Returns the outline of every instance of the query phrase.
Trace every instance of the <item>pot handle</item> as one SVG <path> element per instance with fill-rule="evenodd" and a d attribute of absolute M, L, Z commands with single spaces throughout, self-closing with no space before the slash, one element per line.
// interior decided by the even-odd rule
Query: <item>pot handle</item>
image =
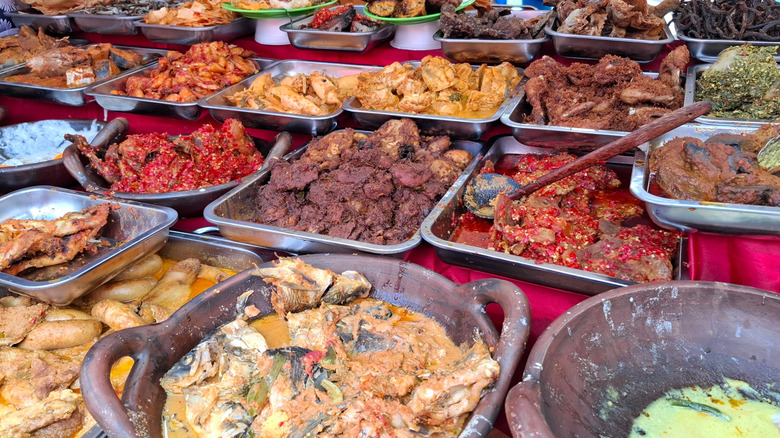
<path fill-rule="evenodd" d="M 555 438 L 546 421 L 541 412 L 541 395 L 539 382 L 535 380 L 530 379 L 517 383 L 508 393 L 505 404 L 505 413 L 509 423 L 512 428 L 511 432 L 514 438 Z"/>
<path fill-rule="evenodd" d="M 493 356 L 499 363 L 502 371 L 494 385 L 493 390 L 485 394 L 483 406 L 500 406 L 503 402 L 510 385 L 512 377 L 523 355 L 530 332 L 531 315 L 528 299 L 519 287 L 509 281 L 498 279 L 481 279 L 457 286 L 459 292 L 465 297 L 474 297 L 470 304 L 472 313 L 483 317 L 482 325 L 493 324 L 485 310 L 488 304 L 495 303 L 501 306 L 504 312 L 504 320 Z M 461 434 L 461 438 L 470 437 L 486 437 L 492 428 L 498 414 L 498 410 L 492 413 L 475 411 L 470 422 Z M 518 350 L 517 343 L 521 343 Z"/>
<path fill-rule="evenodd" d="M 123 357 L 130 357 L 134 360 L 129 376 L 140 373 L 149 372 L 154 366 L 150 361 L 148 352 L 149 346 L 147 336 L 134 335 L 135 330 L 129 329 L 112 333 L 96 342 L 86 355 L 81 366 L 80 375 L 90 377 L 80 381 L 83 397 L 87 408 L 102 427 L 117 432 L 111 438 L 144 438 L 136 431 L 136 424 L 130 420 L 126 406 L 120 400 L 110 382 L 110 374 L 112 366 Z M 128 376 L 128 381 L 133 380 Z"/>

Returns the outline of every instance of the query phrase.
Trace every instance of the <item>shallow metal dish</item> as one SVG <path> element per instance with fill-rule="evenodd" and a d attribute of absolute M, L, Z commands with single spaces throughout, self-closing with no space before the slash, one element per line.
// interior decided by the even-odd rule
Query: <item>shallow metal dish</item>
<path fill-rule="evenodd" d="M 79 30 L 71 18 L 67 14 L 51 15 L 44 15 L 33 9 L 26 9 L 17 11 L 5 12 L 6 16 L 11 19 L 15 27 L 19 27 L 26 25 L 36 28 L 43 27 L 46 32 L 62 35 L 67 35 Z"/>
<path fill-rule="evenodd" d="M 264 157 L 264 163 L 260 170 L 247 175 L 240 179 L 217 185 L 191 190 L 162 193 L 130 193 L 113 191 L 109 189 L 110 185 L 90 166 L 87 158 L 72 144 L 66 148 L 63 154 L 64 164 L 68 172 L 89 192 L 109 195 L 118 198 L 153 204 L 168 207 L 176 210 L 180 217 L 197 217 L 201 216 L 205 207 L 210 203 L 232 189 L 250 180 L 264 169 L 272 160 L 281 158 L 290 149 L 290 141 L 289 134 L 283 133 L 278 135 L 273 145 L 259 139 L 255 138 L 255 145 Z M 121 141 L 121 135 L 113 141 L 109 141 L 104 147 L 116 141 Z"/>
<path fill-rule="evenodd" d="M 634 284 L 633 282 L 592 272 L 546 263 L 539 263 L 532 259 L 455 242 L 449 240 L 456 227 L 456 218 L 467 211 L 463 205 L 462 198 L 466 184 L 455 190 L 448 192 L 439 202 L 422 224 L 421 232 L 424 239 L 433 245 L 438 256 L 445 262 L 561 289 L 589 295 L 600 293 L 613 288 Z M 480 161 L 466 176 L 467 180 L 478 174 L 485 161 L 489 159 L 496 163 L 499 158 L 506 154 L 552 154 L 555 150 L 544 148 L 535 148 L 519 143 L 510 136 L 500 136 L 492 139 L 490 149 Z M 676 265 L 676 279 L 688 279 L 686 240 L 681 239 Z M 619 156 L 609 161 L 610 167 L 628 177 L 631 161 L 631 157 Z"/>
<path fill-rule="evenodd" d="M 779 47 L 778 42 L 756 41 L 725 40 L 719 39 L 702 39 L 687 37 L 678 30 L 675 35 L 679 40 L 684 41 L 687 46 L 692 57 L 706 63 L 712 63 L 716 61 L 720 52 L 730 47 L 743 45 L 744 44 L 749 44 L 757 46 L 774 46 Z M 776 54 L 774 59 L 780 63 L 780 54 Z"/>
<path fill-rule="evenodd" d="M 418 230 L 407 241 L 393 245 L 383 245 L 367 243 L 356 240 L 346 239 L 270 226 L 252 222 L 252 218 L 255 216 L 254 201 L 258 191 L 266 182 L 270 176 L 270 171 L 258 172 L 256 179 L 232 190 L 207 206 L 204 211 L 204 218 L 209 222 L 218 226 L 221 234 L 230 239 L 295 253 L 332 252 L 337 253 L 351 253 L 357 251 L 374 254 L 400 256 L 405 252 L 417 246 L 422 241 Z M 453 141 L 453 148 L 466 150 L 473 154 L 474 158 L 450 189 L 445 193 L 444 198 L 451 192 L 457 190 L 464 184 L 466 175 L 475 167 L 480 155 L 486 149 L 482 143 L 467 141 Z M 304 153 L 308 144 L 285 156 L 286 161 L 295 161 Z"/>
<path fill-rule="evenodd" d="M 238 119 L 248 127 L 270 130 L 289 131 L 317 136 L 327 133 L 336 127 L 338 118 L 343 112 L 343 107 L 338 107 L 333 113 L 322 116 L 314 116 L 235 107 L 226 97 L 248 88 L 257 75 L 254 75 L 199 101 L 198 106 L 208 109 L 213 118 L 221 122 L 228 118 Z M 274 78 L 299 74 L 309 74 L 316 72 L 333 77 L 341 77 L 371 71 L 377 71 L 382 67 L 297 60 L 282 60 L 262 70 L 258 75 L 267 73 Z"/>
<path fill-rule="evenodd" d="M 74 21 L 82 31 L 86 32 L 103 34 L 124 35 L 134 35 L 139 32 L 136 26 L 137 22 L 143 18 L 143 16 L 111 15 L 95 14 L 86 13 L 82 11 L 77 11 L 68 14 Z"/>
<path fill-rule="evenodd" d="M 116 203 L 121 207 L 111 212 L 100 239 L 111 244 L 100 248 L 96 254 L 81 254 L 69 263 L 34 270 L 22 276 L 13 276 L 0 272 L 0 286 L 11 292 L 28 295 L 42 301 L 57 305 L 65 305 L 108 280 L 130 264 L 144 256 L 161 248 L 165 242 L 169 229 L 177 219 L 176 212 L 169 208 L 127 201 L 81 192 L 48 186 L 38 186 L 15 191 L 0 198 L 0 222 L 12 219 L 53 219 L 70 212 L 106 202 Z"/>
<path fill-rule="evenodd" d="M 0 167 L 0 193 L 5 193 L 27 187 L 44 184 L 53 186 L 66 187 L 77 184 L 65 167 L 62 158 L 56 159 L 16 166 Z M 106 122 L 98 120 L 76 119 L 62 120 L 68 123 L 73 127 L 73 132 L 89 127 L 92 123 L 96 123 L 98 127 L 102 128 Z M 0 144 L 0 154 L 9 147 L 13 147 L 13 145 Z M 24 123 L 33 129 L 39 122 Z M 4 130 L 19 125 L 10 125 L 0 128 L 0 133 Z"/>
<path fill-rule="evenodd" d="M 96 343 L 85 358 L 81 372 L 84 398 L 88 408 L 99 424 L 113 438 L 162 437 L 162 410 L 166 396 L 159 384 L 160 377 L 214 329 L 234 319 L 237 298 L 249 289 L 254 291 L 245 304 L 257 306 L 260 317 L 273 313 L 270 301 L 270 286 L 248 269 L 204 292 L 186 304 L 165 323 L 123 330 L 107 336 Z M 340 272 L 349 269 L 361 272 L 373 285 L 369 296 L 428 315 L 440 323 L 456 344 L 473 341 L 476 332 L 489 345 L 501 369 L 498 380 L 479 402 L 460 436 L 464 438 L 484 437 L 488 435 L 501 407 L 513 373 L 520 361 L 529 335 L 530 309 L 526 296 L 515 285 L 499 279 L 483 279 L 460 285 L 418 265 L 388 258 L 353 255 L 318 254 L 300 257 L 303 261 L 317 267 Z M 128 355 L 135 360 L 120 402 L 109 381 L 110 369 L 114 361 Z M 497 303 L 504 309 L 505 317 L 501 332 L 496 329 L 485 310 L 488 303 Z"/>
<path fill-rule="evenodd" d="M 445 135 L 455 138 L 470 140 L 479 140 L 495 121 L 499 120 L 506 110 L 514 105 L 520 97 L 518 95 L 522 88 L 522 80 L 499 107 L 492 116 L 480 119 L 461 118 L 423 114 L 415 114 L 391 111 L 385 111 L 364 109 L 355 96 L 350 97 L 343 103 L 342 107 L 349 112 L 358 124 L 367 129 L 376 129 L 390 119 L 407 118 L 414 120 L 421 132 L 426 135 Z M 416 67 L 420 65 L 419 61 L 408 62 Z M 522 77 L 522 71 L 519 71 Z"/>
<path fill-rule="evenodd" d="M 674 37 L 668 25 L 664 24 L 665 39 L 656 40 L 643 40 L 628 38 L 578 35 L 558 32 L 558 19 L 549 22 L 545 29 L 546 33 L 551 36 L 556 53 L 564 57 L 580 59 L 599 59 L 608 54 L 627 57 L 640 63 L 652 62 L 660 53 L 666 45 L 674 42 Z"/>
<path fill-rule="evenodd" d="M 295 48 L 305 49 L 335 50 L 357 52 L 365 51 L 390 38 L 395 30 L 395 25 L 385 23 L 379 28 L 372 32 L 342 32 L 326 31 L 315 29 L 299 29 L 304 25 L 310 24 L 314 16 L 308 16 L 280 26 L 280 30 L 287 33 L 290 42 Z M 365 5 L 355 5 L 354 7 L 358 15 L 366 16 L 363 11 Z"/>
<path fill-rule="evenodd" d="M 134 76 L 142 76 L 158 67 L 156 62 L 141 69 L 118 75 L 99 84 L 94 84 L 86 88 L 84 94 L 94 98 L 100 106 L 107 110 L 113 111 L 179 118 L 189 120 L 196 120 L 201 115 L 201 108 L 197 102 L 174 102 L 158 99 L 136 97 L 111 93 L 116 90 L 125 90 L 127 79 Z M 250 58 L 256 61 L 261 70 L 278 61 L 270 58 Z"/>
<path fill-rule="evenodd" d="M 727 283 L 689 281 L 654 283 L 617 289 L 581 302 L 559 317 L 541 334 L 530 352 L 521 381 L 508 392 L 505 411 L 514 438 L 590 437 L 595 436 L 624 437 L 629 435 L 633 421 L 653 401 L 663 396 L 666 391 L 696 385 L 707 387 L 722 382 L 724 377 L 743 381 L 760 394 L 776 396 L 780 350 L 766 347 L 776 342 L 776 316 L 780 311 L 780 297 L 774 292 Z"/>
<path fill-rule="evenodd" d="M 202 27 L 174 26 L 168 25 L 147 24 L 142 21 L 135 23 L 136 27 L 140 28 L 144 36 L 151 41 L 170 44 L 189 45 L 205 42 L 214 41 L 229 41 L 253 32 L 255 25 L 253 21 L 244 17 L 240 17 L 227 24 Z"/>
<path fill-rule="evenodd" d="M 89 85 L 71 88 L 61 88 L 36 85 L 8 81 L 7 78 L 18 75 L 29 73 L 30 69 L 23 64 L 0 71 L 0 93 L 12 97 L 49 100 L 65 105 L 76 106 L 84 105 L 90 101 L 84 93 L 89 87 L 96 86 L 120 76 L 134 72 L 139 69 L 130 69 L 106 80 L 101 80 Z M 115 45 L 115 47 L 135 52 L 143 57 L 143 63 L 156 62 L 156 59 L 166 54 L 168 50 Z"/>
<path fill-rule="evenodd" d="M 464 62 L 478 64 L 482 63 L 497 64 L 505 61 L 515 64 L 521 64 L 530 62 L 537 56 L 543 45 L 550 37 L 546 35 L 540 38 L 532 39 L 499 40 L 479 39 L 464 39 L 444 38 L 443 33 L 440 29 L 433 36 L 434 40 L 439 42 L 444 56 L 454 62 Z M 550 11 L 531 10 L 521 7 L 512 7 L 510 15 L 527 20 L 544 15 Z M 465 12 L 475 14 L 475 11 Z"/>
<path fill-rule="evenodd" d="M 652 194 L 650 189 L 651 177 L 648 165 L 649 153 L 675 137 L 691 137 L 705 139 L 719 133 L 740 134 L 754 131 L 758 127 L 745 124 L 741 125 L 709 125 L 687 124 L 660 136 L 638 148 L 635 155 L 630 187 L 632 194 L 646 203 L 648 213 L 654 222 L 665 228 L 687 231 L 703 231 L 730 234 L 765 234 L 780 235 L 780 208 L 769 206 L 705 202 L 672 199 Z"/>
<path fill-rule="evenodd" d="M 713 64 L 701 64 L 689 67 L 687 74 L 687 80 L 685 86 L 684 106 L 696 102 L 696 88 L 699 75 L 709 68 Z M 695 119 L 696 122 L 707 124 L 735 124 L 760 126 L 767 123 L 775 122 L 778 120 L 762 119 L 741 119 L 717 117 L 709 115 L 705 115 Z"/>

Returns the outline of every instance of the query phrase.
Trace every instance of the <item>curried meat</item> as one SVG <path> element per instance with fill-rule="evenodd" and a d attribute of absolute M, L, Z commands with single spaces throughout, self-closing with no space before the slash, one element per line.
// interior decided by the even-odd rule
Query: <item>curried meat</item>
<path fill-rule="evenodd" d="M 253 220 L 263 224 L 377 244 L 396 244 L 407 240 L 417 229 L 434 204 L 454 181 L 472 158 L 468 152 L 450 149 L 449 138 L 421 136 L 414 122 L 408 119 L 390 120 L 369 136 L 347 129 L 313 140 L 299 160 L 292 163 L 284 162 L 275 163 L 268 183 L 260 189 L 255 199 L 257 214 Z"/>

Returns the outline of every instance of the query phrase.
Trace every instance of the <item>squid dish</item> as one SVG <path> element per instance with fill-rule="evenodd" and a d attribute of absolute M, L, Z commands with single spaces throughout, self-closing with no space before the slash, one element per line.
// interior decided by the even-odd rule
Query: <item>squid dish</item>
<path fill-rule="evenodd" d="M 683 105 L 684 93 L 681 83 L 681 75 L 690 60 L 690 55 L 686 46 L 679 46 L 669 53 L 660 66 L 658 78 L 654 79 L 643 75 L 639 64 L 629 59 L 610 55 L 605 56 L 595 65 L 573 63 L 567 67 L 546 56 L 531 63 L 524 73 L 529 78 L 524 87 L 527 101 L 533 108 L 530 114 L 526 116 L 526 122 L 542 125 L 621 131 L 631 131 Z"/>
<path fill-rule="evenodd" d="M 0 298 L 0 410 L 0 436 L 10 438 L 47 437 L 58 438 L 80 438 L 97 424 L 86 409 L 80 392 L 79 373 L 82 360 L 89 349 L 98 339 L 114 331 L 163 321 L 192 297 L 235 273 L 201 263 L 198 259 L 171 260 L 152 254 L 130 266 L 108 282 L 66 307 L 56 307 L 27 297 L 7 296 Z M 110 381 L 120 395 L 133 362 L 127 357 L 114 364 Z"/>
<path fill-rule="evenodd" d="M 252 321 L 259 310 L 242 304 L 253 291 L 247 292 L 239 298 L 239 316 L 205 339 L 169 370 L 160 381 L 168 397 L 163 415 L 166 431 L 188 437 L 228 437 L 251 436 L 265 437 L 400 436 L 454 437 L 460 433 L 468 416 L 498 377 L 500 369 L 486 344 L 476 336 L 472 344 L 458 346 L 448 338 L 442 326 L 427 316 L 371 298 L 365 298 L 373 287 L 359 272 L 349 271 L 339 274 L 307 265 L 298 259 L 282 258 L 272 267 L 255 271 L 271 286 L 271 300 L 278 313 Z"/>

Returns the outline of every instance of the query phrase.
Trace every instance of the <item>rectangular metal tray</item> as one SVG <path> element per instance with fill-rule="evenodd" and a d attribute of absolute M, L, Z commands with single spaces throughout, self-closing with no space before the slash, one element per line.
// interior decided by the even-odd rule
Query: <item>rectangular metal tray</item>
<path fill-rule="evenodd" d="M 254 200 L 260 187 L 264 185 L 270 176 L 270 170 L 259 173 L 255 179 L 239 186 L 207 206 L 204 212 L 204 218 L 209 222 L 216 225 L 222 235 L 230 239 L 295 253 L 310 253 L 323 252 L 344 253 L 361 252 L 400 257 L 407 251 L 417 246 L 421 241 L 419 230 L 406 241 L 396 245 L 381 245 L 311 233 L 291 230 L 252 222 Z M 464 183 L 466 177 L 476 165 L 485 148 L 484 143 L 459 140 L 454 140 L 453 148 L 467 150 L 475 156 L 473 160 L 445 194 L 444 198 L 451 192 L 459 190 Z M 308 145 L 304 145 L 284 157 L 288 161 L 295 161 L 305 152 Z"/>
<path fill-rule="evenodd" d="M 30 26 L 36 29 L 42 26 L 46 32 L 61 35 L 67 35 L 79 30 L 71 18 L 67 14 L 51 15 L 45 15 L 38 13 L 30 13 L 28 9 L 16 11 L 6 12 L 5 15 L 11 19 L 15 27 L 20 27 L 24 25 Z"/>
<path fill-rule="evenodd" d="M 701 73 L 709 68 L 713 64 L 702 64 L 689 67 L 687 73 L 687 80 L 685 86 L 684 106 L 696 102 L 695 96 L 698 77 Z M 717 117 L 709 115 L 705 115 L 695 119 L 696 122 L 707 124 L 735 124 L 760 126 L 767 123 L 776 122 L 776 120 L 762 119 L 741 119 Z"/>
<path fill-rule="evenodd" d="M 437 254 L 444 262 L 560 289 L 590 295 L 635 283 L 605 275 L 546 263 L 539 263 L 531 259 L 450 241 L 449 238 L 454 230 L 458 216 L 467 211 L 463 205 L 462 198 L 466 186 L 464 184 L 456 190 L 449 191 L 439 202 L 422 224 L 421 232 L 423 239 L 433 245 Z M 504 154 L 524 154 L 528 153 L 549 154 L 554 153 L 552 149 L 530 147 L 519 142 L 510 136 L 499 136 L 491 139 L 489 150 L 476 166 L 470 168 L 466 180 L 479 173 L 486 160 L 490 159 L 495 163 Z M 687 246 L 682 238 L 676 266 L 676 279 L 688 279 L 687 256 Z M 618 156 L 608 162 L 629 174 L 631 161 L 630 157 Z"/>
<path fill-rule="evenodd" d="M 84 94 L 94 98 L 100 106 L 107 110 L 121 112 L 134 113 L 177 118 L 189 120 L 195 120 L 200 116 L 201 108 L 197 102 L 173 102 L 160 99 L 143 98 L 124 95 L 112 94 L 114 90 L 124 90 L 128 78 L 134 76 L 143 76 L 148 71 L 154 70 L 157 66 L 156 62 L 141 69 L 118 75 L 99 84 L 94 84 L 86 88 Z M 257 62 L 261 70 L 265 67 L 278 61 L 274 59 L 262 58 L 251 58 Z"/>
<path fill-rule="evenodd" d="M 134 35 L 138 33 L 138 29 L 136 25 L 144 16 L 110 15 L 85 13 L 81 10 L 68 14 L 82 31 L 86 32 L 102 34 L 123 35 Z"/>
<path fill-rule="evenodd" d="M 552 39 L 555 50 L 558 55 L 569 58 L 582 59 L 599 59 L 608 54 L 627 57 L 640 63 L 652 62 L 660 53 L 666 45 L 674 42 L 674 37 L 668 25 L 664 24 L 665 39 L 656 40 L 641 40 L 637 39 L 569 34 L 558 32 L 558 19 L 549 22 L 545 30 Z"/>
<path fill-rule="evenodd" d="M 506 61 L 515 64 L 521 64 L 531 62 L 539 53 L 544 43 L 551 38 L 547 35 L 534 39 L 496 40 L 480 39 L 464 39 L 444 38 L 443 33 L 440 29 L 433 36 L 434 40 L 440 42 L 444 56 L 454 62 L 465 62 L 475 64 L 487 63 L 496 64 Z M 511 7 L 509 15 L 527 20 L 544 15 L 551 11 L 537 10 L 529 10 L 524 8 Z M 465 13 L 475 13 L 475 11 L 469 11 Z"/>
<path fill-rule="evenodd" d="M 339 118 L 344 111 L 342 107 L 337 108 L 333 113 L 322 116 L 314 116 L 244 108 L 237 107 L 225 98 L 248 87 L 257 76 L 256 74 L 199 101 L 198 106 L 208 109 L 212 117 L 221 122 L 228 118 L 234 118 L 240 120 L 246 127 L 280 131 L 286 131 L 314 135 L 321 135 L 335 129 Z M 259 74 L 270 74 L 275 78 L 300 74 L 309 74 L 316 72 L 333 77 L 341 77 L 371 71 L 378 71 L 382 67 L 351 64 L 345 64 L 296 60 L 283 60 L 262 70 Z"/>
<path fill-rule="evenodd" d="M 658 137 L 641 146 L 635 155 L 630 187 L 632 194 L 646 203 L 647 210 L 654 222 L 663 227 L 685 231 L 701 231 L 730 234 L 780 235 L 780 208 L 769 206 L 705 202 L 672 199 L 658 196 L 650 193 L 649 188 L 651 176 L 647 165 L 649 156 L 654 150 L 675 137 L 691 137 L 705 139 L 719 133 L 740 134 L 754 131 L 758 127 L 747 125 L 709 125 L 687 124 Z"/>
<path fill-rule="evenodd" d="M 229 41 L 253 32 L 255 25 L 254 21 L 244 17 L 241 17 L 227 24 L 202 27 L 174 26 L 166 25 L 147 24 L 141 21 L 135 24 L 146 38 L 154 42 L 171 44 L 188 45 L 212 41 Z"/>
<path fill-rule="evenodd" d="M 301 26 L 310 24 L 313 19 L 313 14 L 281 26 L 280 30 L 286 33 L 291 44 L 295 47 L 300 49 L 333 50 L 356 52 L 362 52 L 374 47 L 392 36 L 395 30 L 395 25 L 386 23 L 381 27 L 372 32 L 342 32 L 324 31 L 316 29 L 300 29 Z M 364 5 L 354 5 L 357 14 L 365 16 L 363 12 Z"/>
<path fill-rule="evenodd" d="M 85 93 L 88 88 L 102 84 L 124 74 L 128 74 L 143 68 L 130 69 L 111 78 L 101 80 L 89 85 L 71 88 L 59 88 L 6 81 L 8 77 L 29 73 L 30 69 L 23 64 L 0 71 L 0 94 L 15 97 L 45 100 L 50 100 L 64 105 L 77 106 L 84 105 L 90 101 Z M 119 48 L 133 51 L 145 57 L 150 57 L 149 61 L 154 57 L 153 65 L 156 65 L 156 57 L 165 56 L 168 50 L 115 45 Z"/>
<path fill-rule="evenodd" d="M 519 100 L 522 87 L 522 80 L 499 107 L 492 116 L 480 119 L 460 118 L 434 115 L 405 113 L 401 112 L 364 109 L 355 96 L 350 97 L 343 103 L 342 107 L 351 114 L 354 119 L 361 127 L 373 130 L 378 128 L 390 119 L 407 118 L 414 120 L 421 132 L 426 135 L 443 135 L 466 140 L 479 140 L 495 121 L 499 120 L 506 110 L 514 105 Z M 411 64 L 416 67 L 420 66 L 420 61 L 409 61 L 404 64 Z"/>
<path fill-rule="evenodd" d="M 712 63 L 716 61 L 720 52 L 730 47 L 742 45 L 748 43 L 757 46 L 775 46 L 779 48 L 778 42 L 756 41 L 724 40 L 720 39 L 712 40 L 692 38 L 688 37 L 677 31 L 676 34 L 677 39 L 684 41 L 692 57 L 706 63 Z M 780 53 L 774 56 L 776 61 L 780 62 Z"/>
<path fill-rule="evenodd" d="M 0 198 L 0 222 L 10 219 L 40 219 L 51 220 L 67 213 L 105 202 L 117 203 L 120 208 L 111 212 L 108 221 L 101 234 L 101 240 L 112 243 L 108 246 L 99 248 L 97 254 L 81 254 L 72 261 L 52 269 L 43 268 L 37 269 L 23 277 L 0 273 L 0 289 L 31 296 L 39 300 L 57 305 L 65 305 L 106 281 L 133 262 L 163 246 L 167 237 L 169 228 L 177 221 L 176 211 L 168 208 L 138 203 L 50 186 L 38 186 L 16 191 Z"/>

